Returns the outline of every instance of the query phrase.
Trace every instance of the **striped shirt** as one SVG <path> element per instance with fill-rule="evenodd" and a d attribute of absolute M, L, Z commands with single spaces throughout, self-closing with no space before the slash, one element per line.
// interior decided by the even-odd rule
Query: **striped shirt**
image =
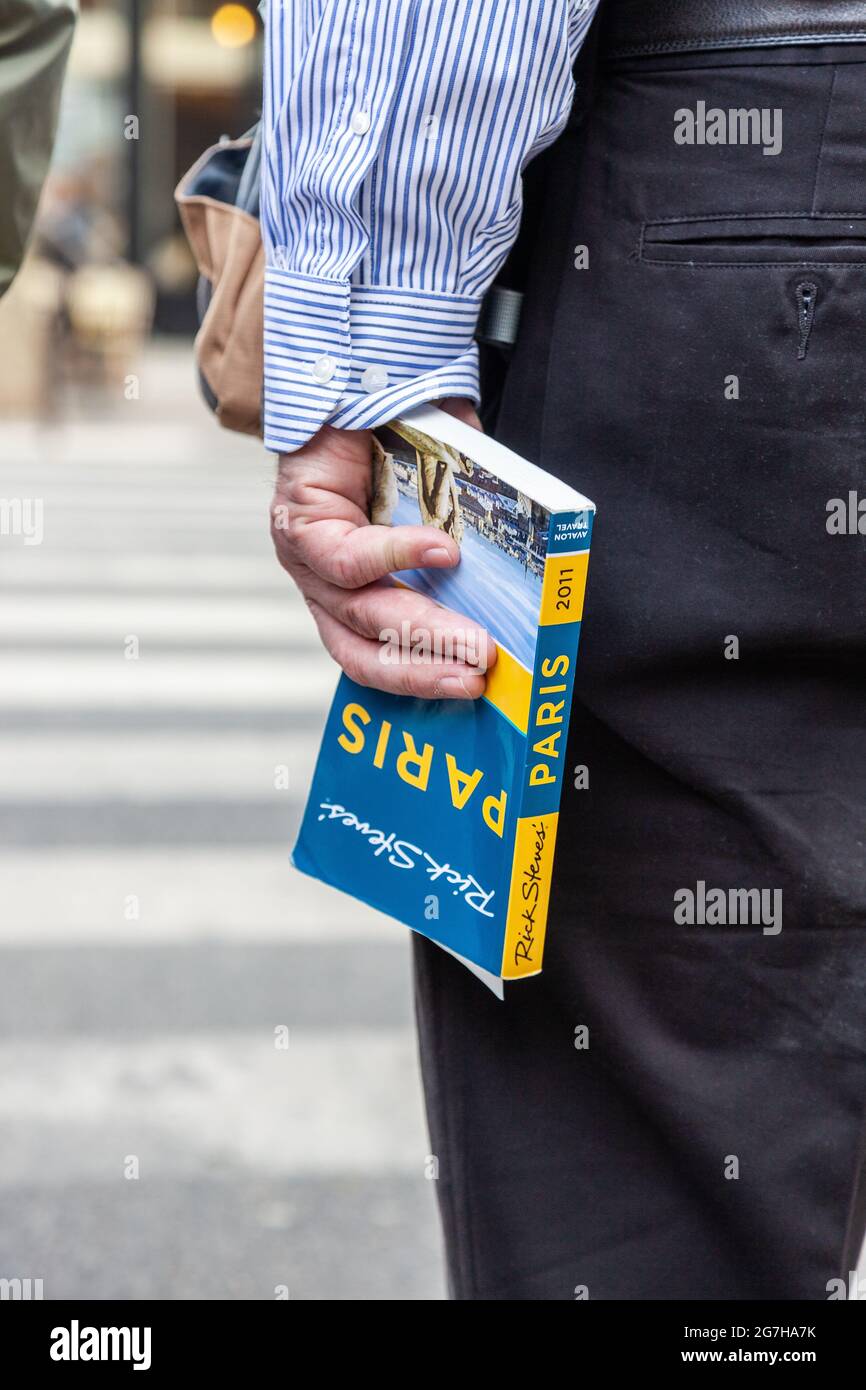
<path fill-rule="evenodd" d="M 266 32 L 261 219 L 265 249 L 265 444 L 277 452 L 291 452 L 306 443 L 323 423 L 356 430 L 381 424 L 414 405 L 448 396 L 478 398 L 478 362 L 474 336 L 480 303 L 517 236 L 521 212 L 521 170 L 566 124 L 573 96 L 572 67 L 599 0 L 270 0 Z"/>

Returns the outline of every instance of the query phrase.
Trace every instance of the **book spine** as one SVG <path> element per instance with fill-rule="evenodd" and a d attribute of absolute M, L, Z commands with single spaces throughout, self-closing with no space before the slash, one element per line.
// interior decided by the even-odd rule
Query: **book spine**
<path fill-rule="evenodd" d="M 536 974 L 541 970 L 567 743 L 569 719 L 584 600 L 593 518 L 592 511 L 551 514 L 544 574 L 522 784 L 518 787 L 519 807 L 514 843 L 501 970 L 502 979 L 520 979 Z"/>

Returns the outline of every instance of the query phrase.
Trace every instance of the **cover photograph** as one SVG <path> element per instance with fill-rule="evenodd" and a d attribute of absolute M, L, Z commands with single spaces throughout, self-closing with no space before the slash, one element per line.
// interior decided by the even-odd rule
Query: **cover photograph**
<path fill-rule="evenodd" d="M 595 506 L 572 488 L 444 412 L 425 405 L 378 431 L 374 440 L 372 520 L 379 524 L 435 525 L 457 541 L 462 559 L 454 569 L 404 572 L 394 578 L 486 628 L 498 647 L 483 697 L 476 701 L 423 700 L 376 691 L 341 676 L 329 715 L 293 859 L 296 868 L 366 902 L 450 950 L 502 998 L 502 982 L 527 978 L 541 971 L 572 692 Z M 390 633 L 395 659 L 407 659 L 408 634 Z"/>

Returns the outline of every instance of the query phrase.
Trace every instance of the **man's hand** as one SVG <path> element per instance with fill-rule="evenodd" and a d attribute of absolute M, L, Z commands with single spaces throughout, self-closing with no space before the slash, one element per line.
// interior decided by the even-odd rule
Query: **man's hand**
<path fill-rule="evenodd" d="M 495 643 L 482 628 L 413 591 L 392 585 L 388 576 L 403 569 L 448 569 L 460 562 L 459 548 L 451 538 L 433 526 L 373 526 L 369 521 L 372 463 L 370 431 L 341 431 L 325 425 L 303 450 L 281 456 L 271 514 L 271 531 L 279 561 L 297 583 L 315 619 L 324 645 L 348 676 L 362 685 L 400 694 L 432 698 L 477 699 L 485 689 L 485 671 L 496 659 Z M 387 632 L 410 636 L 395 663 L 393 646 L 384 647 Z M 473 424 L 476 418 L 467 403 L 448 402 L 451 412 Z M 419 662 L 420 642 L 434 655 Z"/>

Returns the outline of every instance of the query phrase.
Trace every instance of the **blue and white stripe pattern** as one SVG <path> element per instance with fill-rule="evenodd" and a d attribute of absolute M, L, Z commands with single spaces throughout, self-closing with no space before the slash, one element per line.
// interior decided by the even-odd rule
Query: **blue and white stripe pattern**
<path fill-rule="evenodd" d="M 478 353 L 473 340 L 480 302 L 516 238 L 521 212 L 521 169 L 564 128 L 573 96 L 572 66 L 599 0 L 269 0 L 263 123 L 262 226 L 266 252 L 265 317 L 265 443 L 275 451 L 290 452 L 305 444 L 325 421 L 342 428 L 366 428 L 385 422 L 402 409 L 449 395 L 478 399 Z"/>

